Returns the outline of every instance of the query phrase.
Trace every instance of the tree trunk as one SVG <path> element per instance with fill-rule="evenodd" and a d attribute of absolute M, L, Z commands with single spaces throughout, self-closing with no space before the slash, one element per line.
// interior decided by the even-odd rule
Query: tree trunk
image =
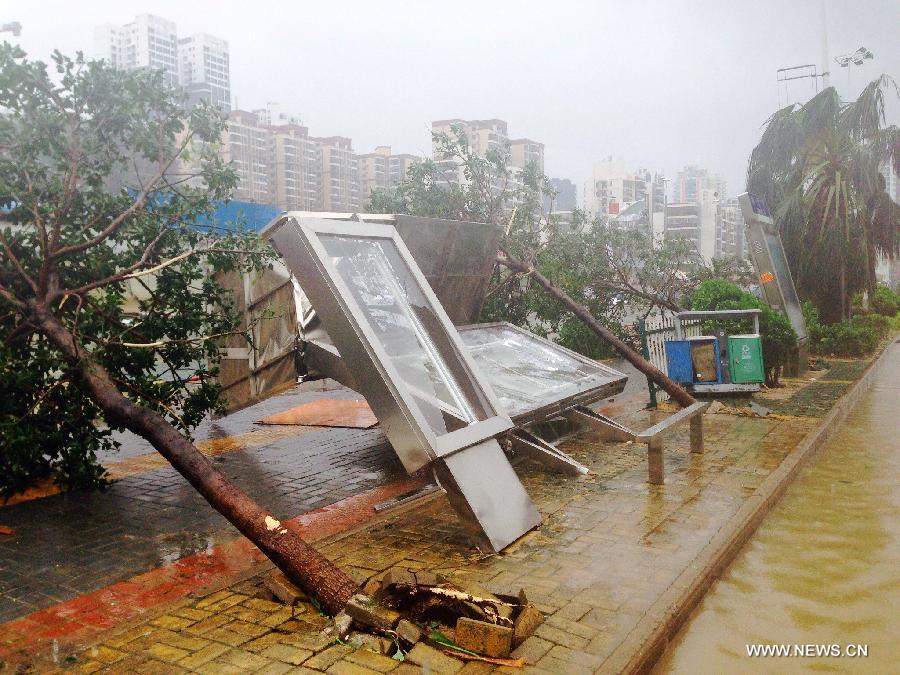
<path fill-rule="evenodd" d="M 842 258 L 840 272 L 840 286 L 841 308 L 841 321 L 846 321 L 849 316 L 849 299 L 847 298 L 846 277 L 846 270 L 845 263 Z"/>
<path fill-rule="evenodd" d="M 691 405 L 697 401 L 684 389 L 623 342 L 591 315 L 587 308 L 579 304 L 561 289 L 538 271 L 526 265 L 501 248 L 505 257 L 498 257 L 498 262 L 519 273 L 528 273 L 553 297 L 564 305 L 589 327 L 596 335 L 608 343 L 637 369 L 651 379 L 683 407 Z"/>
<path fill-rule="evenodd" d="M 79 370 L 89 387 L 92 398 L 103 411 L 107 420 L 115 425 L 120 425 L 148 440 L 207 501 L 265 554 L 288 578 L 313 597 L 331 614 L 337 614 L 359 587 L 352 579 L 280 522 L 231 482 L 187 439 L 158 413 L 134 403 L 120 392 L 104 367 L 85 350 L 47 307 L 32 301 L 29 307 L 32 320 L 63 354 L 66 360 Z"/>

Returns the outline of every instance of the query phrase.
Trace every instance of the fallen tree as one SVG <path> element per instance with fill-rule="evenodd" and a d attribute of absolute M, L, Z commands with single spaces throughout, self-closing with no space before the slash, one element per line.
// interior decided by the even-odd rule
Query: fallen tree
<path fill-rule="evenodd" d="M 218 111 L 202 106 L 187 111 L 157 72 L 117 70 L 107 64 L 54 55 L 57 77 L 51 78 L 44 63 L 28 61 L 19 47 L 0 45 L 0 197 L 6 221 L 0 228 L 0 330 L 2 334 L 2 387 L 8 394 L 0 405 L 0 432 L 4 449 L 0 465 L 24 482 L 51 474 L 68 487 L 97 486 L 104 478 L 94 453 L 114 445 L 109 429 L 127 429 L 148 440 L 194 488 L 293 581 L 333 614 L 340 610 L 358 588 L 354 581 L 225 477 L 190 440 L 190 430 L 219 404 L 215 377 L 221 336 L 246 334 L 224 288 L 215 281 L 217 272 L 238 268 L 248 271 L 267 265 L 269 250 L 254 235 L 208 221 L 214 205 L 229 196 L 236 181 L 232 170 L 217 156 L 216 143 L 225 126 Z"/>

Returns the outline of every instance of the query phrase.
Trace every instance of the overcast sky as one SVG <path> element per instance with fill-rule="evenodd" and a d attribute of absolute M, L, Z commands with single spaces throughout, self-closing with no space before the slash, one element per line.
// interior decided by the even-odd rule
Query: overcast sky
<path fill-rule="evenodd" d="M 52 50 L 93 52 L 93 26 L 102 23 L 127 24 L 137 13 L 154 13 L 177 22 L 180 36 L 206 31 L 230 42 L 232 95 L 245 110 L 276 101 L 299 113 L 313 135 L 349 135 L 357 152 L 369 152 L 377 145 L 391 145 L 395 152 L 430 154 L 430 120 L 453 117 L 505 119 L 512 137 L 528 137 L 546 144 L 546 173 L 574 180 L 580 189 L 594 162 L 611 154 L 629 166 L 661 170 L 671 177 L 685 164 L 696 164 L 725 175 L 729 196 L 742 192 L 747 159 L 766 119 L 780 103 L 775 70 L 799 64 L 822 63 L 822 0 L 721 0 L 473 1 L 385 0 L 312 2 L 177 0 L 54 2 L 43 0 L 3 0 L 0 21 L 21 21 L 24 33 L 16 40 L 34 58 L 46 59 Z M 829 57 L 866 47 L 876 56 L 850 73 L 831 62 L 832 82 L 845 97 L 882 73 L 900 78 L 900 0 L 826 0 Z M 790 100 L 806 100 L 814 89 L 807 79 L 789 86 Z M 897 123 L 897 105 L 892 105 L 891 122 Z"/>

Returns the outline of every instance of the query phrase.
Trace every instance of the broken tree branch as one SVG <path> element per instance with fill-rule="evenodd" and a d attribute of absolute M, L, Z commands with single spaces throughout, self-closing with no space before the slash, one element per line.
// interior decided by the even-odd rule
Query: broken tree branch
<path fill-rule="evenodd" d="M 499 263 L 521 273 L 532 273 L 532 277 L 555 299 L 561 303 L 581 320 L 599 337 L 610 345 L 636 368 L 657 384 L 682 406 L 686 407 L 697 402 L 687 391 L 650 363 L 616 336 L 591 315 L 587 308 L 579 304 L 554 283 L 538 271 L 514 257 L 501 246 L 502 255 L 497 258 Z"/>

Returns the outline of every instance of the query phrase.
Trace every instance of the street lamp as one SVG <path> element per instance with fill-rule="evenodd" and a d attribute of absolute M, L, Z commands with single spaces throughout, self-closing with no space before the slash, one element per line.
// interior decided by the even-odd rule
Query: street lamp
<path fill-rule="evenodd" d="M 874 58 L 873 53 L 862 46 L 855 51 L 851 53 L 835 57 L 834 60 L 841 68 L 847 68 L 848 78 L 848 96 L 850 95 L 851 89 L 851 65 L 862 66 L 865 60 L 870 60 Z"/>

